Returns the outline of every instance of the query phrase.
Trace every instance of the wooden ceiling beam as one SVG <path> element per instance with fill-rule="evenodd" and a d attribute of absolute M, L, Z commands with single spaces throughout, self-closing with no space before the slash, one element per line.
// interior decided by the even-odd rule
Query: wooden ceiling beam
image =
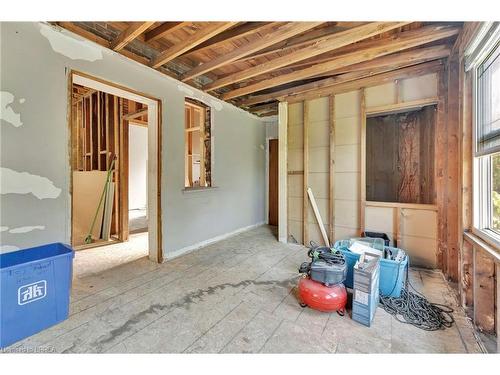
<path fill-rule="evenodd" d="M 145 43 L 150 42 L 166 36 L 184 27 L 185 26 L 189 25 L 189 22 L 165 22 L 160 25 L 152 30 L 145 33 Z"/>
<path fill-rule="evenodd" d="M 259 114 L 257 115 L 260 117 L 267 117 L 271 116 L 276 115 L 278 114 L 278 110 L 276 110 L 278 109 L 267 112 Z"/>
<path fill-rule="evenodd" d="M 300 93 L 279 98 L 280 101 L 286 101 L 290 103 L 293 103 L 305 100 L 310 100 L 334 94 L 338 94 L 346 92 L 353 91 L 372 86 L 381 85 L 395 80 L 408 78 L 437 72 L 444 67 L 442 60 L 437 60 L 383 73 L 374 75 L 364 78 L 338 84 L 303 93 Z"/>
<path fill-rule="evenodd" d="M 119 34 L 110 44 L 110 48 L 116 51 L 119 51 L 136 38 L 143 33 L 150 27 L 155 23 L 151 22 L 132 22 L 129 27 Z"/>
<path fill-rule="evenodd" d="M 263 31 L 264 31 L 274 26 L 279 23 L 273 22 L 245 22 L 242 24 L 234 27 L 202 43 L 186 53 L 185 55 L 191 55 L 192 53 L 204 51 L 209 48 L 213 48 L 221 44 L 225 43 Z"/>
<path fill-rule="evenodd" d="M 228 29 L 236 24 L 235 22 L 213 22 L 201 28 L 186 39 L 172 46 L 162 53 L 152 61 L 151 65 L 153 68 L 157 68 L 183 54 L 191 49 L 216 35 Z"/>
<path fill-rule="evenodd" d="M 329 25 L 324 27 L 313 30 L 305 34 L 283 41 L 263 50 L 245 57 L 238 59 L 236 63 L 244 62 L 249 60 L 253 60 L 273 54 L 278 53 L 286 53 L 291 50 L 310 45 L 322 39 L 326 36 L 345 30 L 345 28 L 335 25 L 333 26 Z M 359 26 L 366 23 L 359 23 Z"/>
<path fill-rule="evenodd" d="M 305 22 L 295 23 L 291 22 L 283 25 L 274 31 L 266 34 L 262 37 L 230 52 L 219 56 L 216 58 L 210 61 L 200 65 L 184 74 L 182 78 L 182 81 L 186 82 L 200 75 L 228 64 L 240 58 L 255 52 L 286 39 L 311 29 L 320 25 L 323 22 Z"/>
<path fill-rule="evenodd" d="M 368 49 L 363 49 L 346 54 L 329 61 L 306 68 L 272 78 L 260 81 L 256 83 L 227 92 L 221 96 L 223 101 L 287 83 L 315 76 L 327 72 L 347 66 L 370 60 L 438 40 L 448 38 L 458 34 L 459 28 L 454 27 L 432 26 L 422 28 L 402 33 L 390 43 L 386 43 L 382 38 L 379 45 Z"/>
<path fill-rule="evenodd" d="M 261 64 L 259 64 L 251 68 L 240 71 L 215 81 L 205 86 L 204 90 L 209 91 L 262 74 L 284 67 L 293 63 L 313 57 L 345 46 L 403 26 L 410 22 L 373 22 L 344 31 L 332 34 L 323 38 L 311 45 Z"/>
<path fill-rule="evenodd" d="M 426 47 L 390 55 L 382 57 L 350 66 L 349 72 L 343 74 L 339 74 L 344 72 L 333 71 L 329 74 L 338 74 L 337 76 L 324 79 L 301 85 L 295 86 L 266 94 L 253 96 L 238 102 L 238 105 L 248 106 L 269 101 L 285 96 L 318 89 L 341 83 L 363 78 L 380 73 L 399 69 L 409 66 L 429 61 L 448 57 L 450 53 L 450 47 L 447 45 L 440 45 L 436 46 Z"/>
<path fill-rule="evenodd" d="M 257 113 L 266 112 L 277 109 L 278 103 L 279 102 L 275 101 L 274 102 L 256 106 L 252 107 L 248 109 L 251 113 Z"/>
<path fill-rule="evenodd" d="M 63 28 L 89 40 L 106 48 L 110 48 L 110 42 L 107 40 L 97 35 L 90 32 L 71 22 L 57 22 L 57 26 L 58 25 Z M 146 58 L 124 49 L 122 49 L 119 53 L 135 61 L 145 65 L 149 65 L 149 60 Z"/>

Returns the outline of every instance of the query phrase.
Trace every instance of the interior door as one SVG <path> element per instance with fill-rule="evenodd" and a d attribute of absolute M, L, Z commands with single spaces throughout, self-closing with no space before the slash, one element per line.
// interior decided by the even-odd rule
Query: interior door
<path fill-rule="evenodd" d="M 269 176 L 268 180 L 269 182 L 269 215 L 268 219 L 269 225 L 278 226 L 278 139 L 269 139 Z"/>

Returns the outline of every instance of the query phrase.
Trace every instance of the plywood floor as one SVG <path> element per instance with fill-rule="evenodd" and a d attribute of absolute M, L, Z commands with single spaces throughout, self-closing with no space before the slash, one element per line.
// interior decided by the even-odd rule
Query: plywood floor
<path fill-rule="evenodd" d="M 372 327 L 368 328 L 335 313 L 327 314 L 300 307 L 295 299 L 294 288 L 298 277 L 297 269 L 301 262 L 307 259 L 305 248 L 295 245 L 286 245 L 276 242 L 271 228 L 265 226 L 233 237 L 160 265 L 152 263 L 144 257 L 108 270 L 92 274 L 76 270 L 76 274 L 87 275 L 74 279 L 70 319 L 13 346 L 29 348 L 42 347 L 49 351 L 68 353 L 99 352 L 122 353 L 126 352 L 165 353 L 181 352 L 226 353 L 401 353 L 463 353 L 480 351 L 473 334 L 471 325 L 457 306 L 455 296 L 438 271 L 411 270 L 412 283 L 434 301 L 453 305 L 457 310 L 455 314 L 456 324 L 450 329 L 434 332 L 425 332 L 399 322 L 379 308 Z M 76 267 L 82 266 L 77 252 Z"/>

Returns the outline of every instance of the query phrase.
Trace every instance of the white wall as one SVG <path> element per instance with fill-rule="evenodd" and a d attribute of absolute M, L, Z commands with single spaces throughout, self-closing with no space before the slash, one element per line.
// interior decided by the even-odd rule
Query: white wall
<path fill-rule="evenodd" d="M 147 170 L 148 148 L 148 131 L 147 127 L 130 124 L 129 129 L 129 210 L 147 208 Z"/>
<path fill-rule="evenodd" d="M 68 113 L 68 73 L 73 69 L 160 99 L 162 103 L 162 171 L 161 182 L 162 238 L 164 255 L 167 259 L 172 252 L 264 221 L 265 202 L 265 127 L 261 119 L 169 77 L 161 73 L 66 31 L 38 23 L 0 22 L 1 55 L 0 88 L 2 92 L 0 112 L 1 180 L 0 203 L 2 207 L 0 217 L 2 252 L 58 241 L 70 243 L 71 213 Z M 213 183 L 215 188 L 199 192 L 184 192 L 184 103 L 186 95 L 211 105 L 213 119 Z M 24 227 L 28 232 L 9 230 Z"/>

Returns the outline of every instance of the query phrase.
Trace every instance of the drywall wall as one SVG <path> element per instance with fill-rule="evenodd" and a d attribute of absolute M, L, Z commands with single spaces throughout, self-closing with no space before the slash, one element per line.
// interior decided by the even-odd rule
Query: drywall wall
<path fill-rule="evenodd" d="M 335 240 L 358 236 L 360 231 L 360 194 L 361 189 L 360 182 L 360 154 L 361 132 L 361 94 L 359 90 L 351 92 L 335 95 L 335 188 L 334 192 L 335 202 L 335 225 L 334 230 L 335 236 Z"/>
<path fill-rule="evenodd" d="M 129 127 L 129 210 L 138 209 L 143 209 L 147 207 L 147 171 L 148 147 L 147 143 L 148 131 L 147 127 L 134 125 L 131 123 Z"/>
<path fill-rule="evenodd" d="M 304 143 L 303 138 L 303 106 L 303 102 L 288 105 L 287 158 L 287 185 L 288 189 L 287 194 L 288 226 L 288 242 L 294 242 L 303 243 L 303 197 L 304 195 L 303 182 L 304 161 L 303 150 Z"/>
<path fill-rule="evenodd" d="M 160 99 L 162 103 L 162 224 L 164 257 L 168 258 L 170 253 L 264 221 L 265 201 L 265 127 L 260 119 L 149 68 L 65 31 L 40 23 L 10 23 L 0 23 L 1 53 L 0 91 L 10 93 L 2 96 L 2 105 L 11 109 L 7 112 L 2 111 L 0 127 L 1 143 L 1 227 L 45 226 L 45 229 L 24 233 L 1 232 L 2 252 L 57 241 L 70 242 L 71 217 L 70 174 L 68 139 L 68 76 L 71 68 Z M 195 192 L 184 192 L 184 99 L 187 94 L 213 107 L 213 189 Z M 23 185 L 26 179 L 30 185 Z"/>

